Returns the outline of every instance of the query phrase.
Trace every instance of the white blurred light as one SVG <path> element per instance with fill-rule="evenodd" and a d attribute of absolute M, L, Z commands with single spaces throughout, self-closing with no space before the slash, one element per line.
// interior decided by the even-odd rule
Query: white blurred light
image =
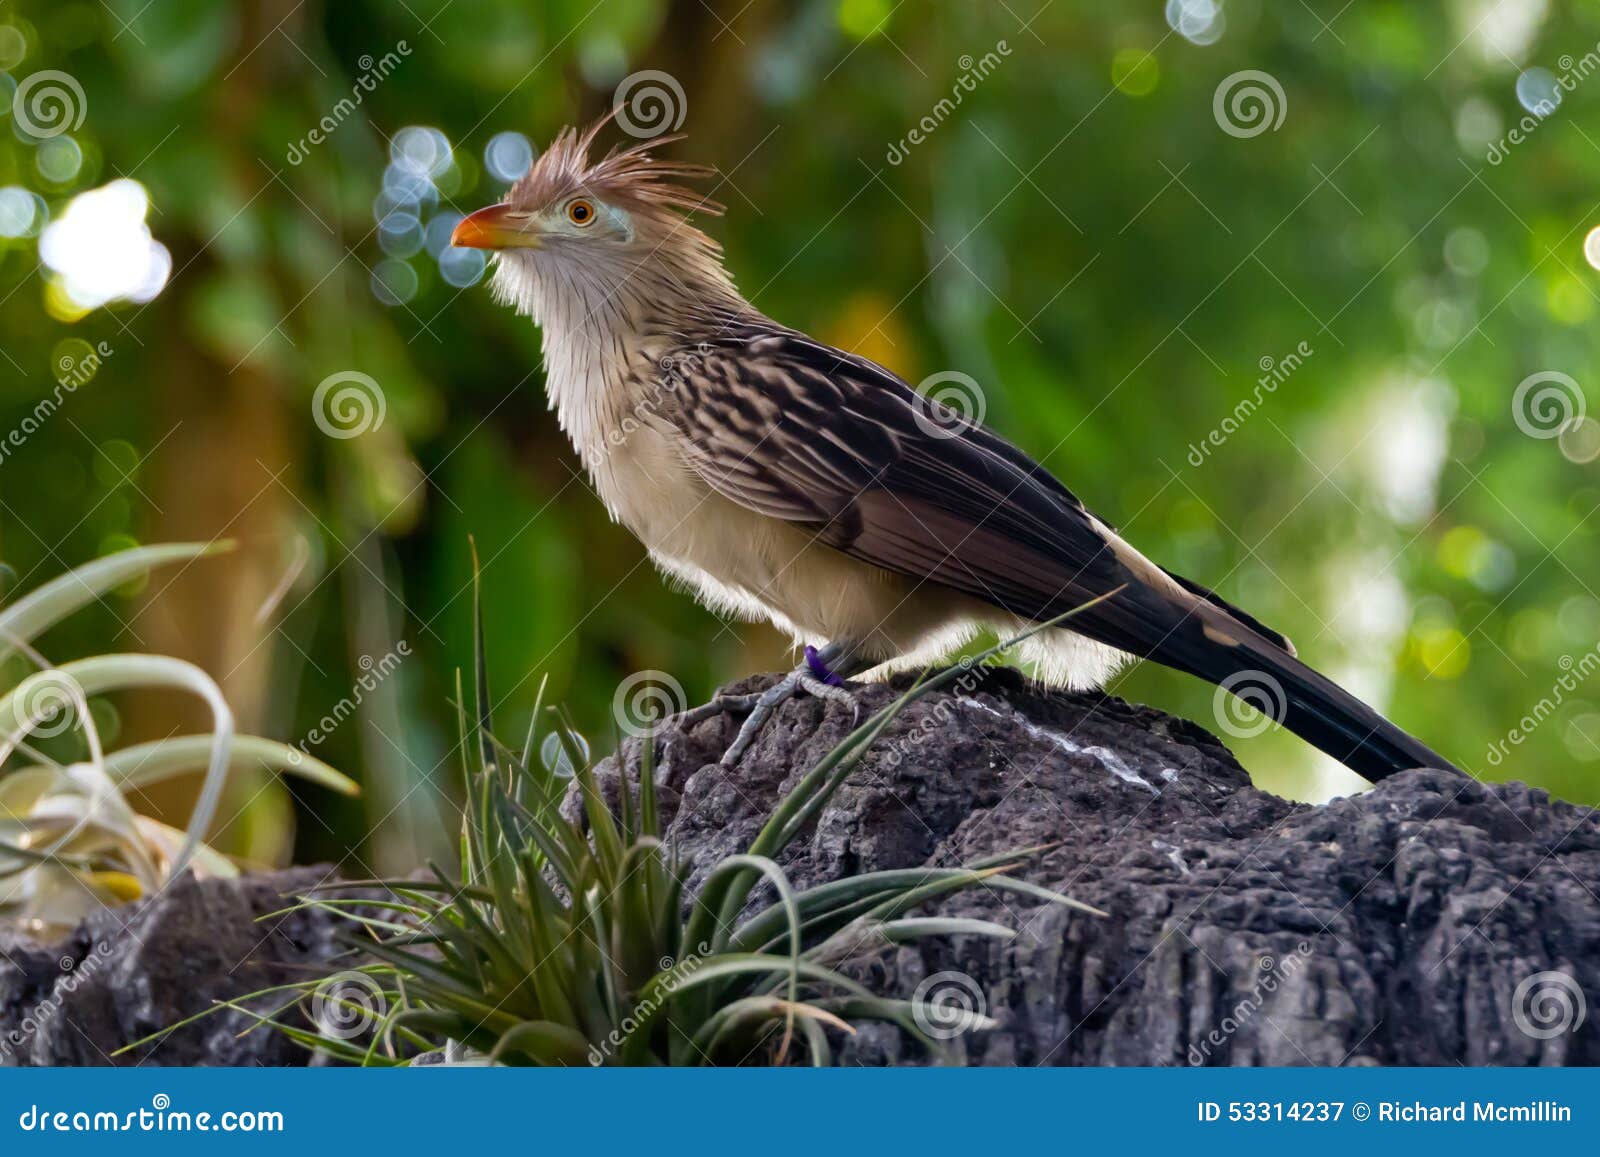
<path fill-rule="evenodd" d="M 1537 67 L 1526 70 L 1519 75 L 1516 84 L 1516 93 L 1518 100 L 1527 111 L 1542 118 L 1550 115 L 1561 102 L 1563 94 L 1555 76 L 1547 69 Z"/>
<path fill-rule="evenodd" d="M 534 160 L 534 151 L 531 141 L 521 133 L 508 131 L 497 134 L 489 140 L 485 148 L 484 158 L 486 168 L 497 180 L 507 183 L 513 182 L 528 170 Z"/>
<path fill-rule="evenodd" d="M 472 285 L 482 278 L 486 265 L 486 257 L 483 250 L 452 247 L 448 247 L 439 255 L 439 265 L 442 278 L 452 286 L 465 287 Z"/>
<path fill-rule="evenodd" d="M 403 211 L 395 211 L 386 216 L 379 224 L 378 231 L 379 246 L 389 256 L 402 258 L 411 256 L 422 250 L 424 239 L 422 227 L 416 217 Z"/>
<path fill-rule="evenodd" d="M 48 181 L 57 185 L 65 184 L 75 178 L 83 165 L 82 148 L 69 136 L 61 135 L 42 141 L 35 154 L 35 165 L 40 174 Z"/>
<path fill-rule="evenodd" d="M 1485 61 L 1497 65 L 1524 59 L 1547 16 L 1547 0 L 1519 0 L 1515 4 L 1503 0 L 1469 0 L 1461 17 L 1462 23 L 1472 29 L 1468 36 L 1476 36 L 1478 50 Z"/>
<path fill-rule="evenodd" d="M 16 186 L 0 187 L 0 237 L 17 238 L 29 235 L 34 228 L 38 215 L 34 195 L 27 190 Z"/>
<path fill-rule="evenodd" d="M 1220 38 L 1225 27 L 1225 21 L 1219 0 L 1168 0 L 1165 10 L 1166 20 L 1171 28 L 1193 43 L 1201 46 L 1213 44 Z"/>
<path fill-rule="evenodd" d="M 431 204 L 437 201 L 437 191 L 431 179 L 426 172 L 422 172 L 406 164 L 392 163 L 385 170 L 383 176 L 383 193 L 379 196 L 386 196 L 397 205 L 419 205 L 425 202 Z"/>
<path fill-rule="evenodd" d="M 440 130 L 426 126 L 408 126 L 397 132 L 391 142 L 391 160 L 397 166 L 428 178 L 440 176 L 451 165 L 453 156 L 449 141 Z"/>
<path fill-rule="evenodd" d="M 1577 464 L 1585 464 L 1600 457 L 1600 424 L 1593 417 L 1585 416 L 1567 424 L 1558 435 L 1558 445 L 1564 457 Z"/>
<path fill-rule="evenodd" d="M 1593 268 L 1600 270 L 1600 226 L 1596 226 L 1588 232 L 1584 240 L 1583 251 L 1585 259 Z"/>
<path fill-rule="evenodd" d="M 425 228 L 425 248 L 429 255 L 437 259 L 450 247 L 450 240 L 455 227 L 463 218 L 463 214 L 452 211 L 444 211 L 431 218 Z"/>
<path fill-rule="evenodd" d="M 83 308 L 96 308 L 114 300 L 149 301 L 159 293 L 171 272 L 171 253 L 153 238 L 145 220 L 149 205 L 147 194 L 138 182 L 123 178 L 74 197 L 60 218 L 45 227 L 39 242 L 42 262 L 62 277 L 66 294 Z"/>

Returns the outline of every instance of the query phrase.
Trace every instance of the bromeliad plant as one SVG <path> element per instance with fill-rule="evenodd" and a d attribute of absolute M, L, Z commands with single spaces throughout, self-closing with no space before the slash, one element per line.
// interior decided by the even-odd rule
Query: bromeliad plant
<path fill-rule="evenodd" d="M 0 918 L 39 938 L 68 931 L 89 912 L 153 893 L 187 866 L 200 875 L 231 876 L 239 869 L 203 842 L 230 773 L 250 766 L 301 776 L 347 795 L 358 790 L 352 781 L 306 753 L 274 741 L 235 734 L 232 714 L 216 682 L 194 664 L 170 657 L 141 654 L 105 654 L 52 666 L 31 644 L 40 634 L 87 604 L 159 566 L 196 559 L 218 548 L 189 543 L 131 549 L 99 559 L 45 584 L 0 611 L 0 665 L 20 655 L 38 669 L 0 691 L 0 769 L 0 807 Z M 95 695 L 136 688 L 168 688 L 194 693 L 207 703 L 213 718 L 211 733 L 180 736 L 106 752 L 88 701 Z M 138 812 L 130 797 L 140 789 L 203 769 L 206 775 L 184 832 Z M 29 738 L 62 735 L 75 728 L 81 739 L 78 757 L 64 763 L 34 745 Z"/>
<path fill-rule="evenodd" d="M 543 766 L 534 729 L 520 754 L 494 741 L 486 717 L 480 620 L 476 713 L 462 712 L 462 750 L 469 758 L 460 876 L 372 883 L 366 898 L 309 897 L 351 921 L 351 947 L 373 962 L 353 974 L 277 989 L 310 996 L 319 1033 L 297 1027 L 281 1014 L 251 1015 L 340 1060 L 360 1064 L 400 1064 L 421 1049 L 515 1065 L 672 1065 L 831 1062 L 830 1031 L 849 1033 L 862 1021 L 892 1022 L 932 1049 L 940 1047 L 929 1028 L 981 1028 L 992 1022 L 972 1012 L 952 1026 L 947 1009 L 873 993 L 847 975 L 846 965 L 887 945 L 939 935 L 1014 936 L 1008 927 L 976 919 L 911 914 L 924 905 L 978 885 L 1101 915 L 1097 910 L 1006 873 L 1043 849 L 1031 849 L 961 868 L 878 871 L 796 892 L 776 860 L 816 816 L 879 735 L 906 705 L 959 673 L 960 667 L 923 682 L 863 724 L 812 768 L 773 813 L 748 850 L 716 865 L 686 904 L 685 870 L 662 840 L 648 746 L 636 793 L 621 782 L 614 813 L 571 729 L 559 721 L 552 732 L 569 758 L 586 826 L 562 816 L 557 807 L 569 781 Z M 755 889 L 765 880 L 773 901 L 746 916 Z"/>

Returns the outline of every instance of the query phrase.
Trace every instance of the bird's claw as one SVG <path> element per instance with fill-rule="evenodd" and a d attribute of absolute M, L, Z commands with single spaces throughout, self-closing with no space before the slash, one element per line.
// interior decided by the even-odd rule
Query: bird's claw
<path fill-rule="evenodd" d="M 748 715 L 735 738 L 720 760 L 720 764 L 727 769 L 735 766 L 746 752 L 779 706 L 803 690 L 814 697 L 848 704 L 855 718 L 860 712 L 852 694 L 841 686 L 831 685 L 812 675 L 809 668 L 802 668 L 791 673 L 767 690 L 757 695 Z"/>

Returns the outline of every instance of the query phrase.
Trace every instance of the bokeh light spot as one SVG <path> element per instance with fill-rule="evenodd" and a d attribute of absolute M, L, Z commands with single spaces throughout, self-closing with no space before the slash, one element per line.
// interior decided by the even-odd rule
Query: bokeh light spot
<path fill-rule="evenodd" d="M 154 240 L 145 220 L 149 205 L 144 187 L 125 177 L 74 197 L 60 218 L 46 226 L 40 239 L 40 256 L 46 266 L 60 275 L 65 294 L 83 309 L 93 309 L 119 299 L 141 302 L 150 301 L 160 292 L 172 270 L 169 250 Z"/>
<path fill-rule="evenodd" d="M 1600 226 L 1596 226 L 1588 232 L 1584 239 L 1583 248 L 1584 257 L 1588 264 L 1595 269 L 1600 270 Z"/>
<path fill-rule="evenodd" d="M 482 278 L 486 267 L 487 259 L 483 250 L 447 247 L 439 257 L 439 264 L 442 278 L 452 286 L 463 287 L 472 285 Z"/>
<path fill-rule="evenodd" d="M 63 185 L 73 180 L 82 168 L 83 156 L 81 147 L 70 136 L 60 135 L 41 142 L 35 154 L 35 166 L 44 179 L 54 185 Z"/>
<path fill-rule="evenodd" d="M 856 40 L 864 40 L 883 31 L 893 10 L 890 0 L 840 0 L 837 10 L 837 20 L 841 30 Z"/>
<path fill-rule="evenodd" d="M 37 208 L 34 196 L 27 190 L 17 186 L 0 187 L 0 237 L 18 238 L 30 235 L 37 223 Z"/>
<path fill-rule="evenodd" d="M 392 306 L 406 303 L 416 295 L 419 283 L 416 271 L 406 261 L 391 259 L 379 263 L 373 270 L 371 276 L 371 289 L 375 297 L 383 304 Z"/>
<path fill-rule="evenodd" d="M 1562 91 L 1556 77 L 1547 69 L 1537 67 L 1526 70 L 1520 74 L 1516 82 L 1516 93 L 1519 103 L 1529 112 L 1542 118 L 1550 115 L 1562 101 Z"/>
<path fill-rule="evenodd" d="M 1600 457 L 1600 423 L 1588 415 L 1578 420 L 1567 424 L 1558 435 L 1558 445 L 1564 457 L 1577 464 L 1586 464 Z"/>
<path fill-rule="evenodd" d="M 1128 48 L 1117 52 L 1112 61 L 1111 78 L 1114 85 L 1125 94 L 1137 97 L 1147 95 L 1155 89 L 1158 83 L 1160 71 L 1154 53 L 1139 48 Z"/>
<path fill-rule="evenodd" d="M 380 248 L 391 257 L 409 257 L 423 249 L 424 233 L 417 216 L 398 210 L 389 214 L 378 224 L 378 239 Z"/>
<path fill-rule="evenodd" d="M 1170 27 L 1192 43 L 1202 46 L 1213 44 L 1220 38 L 1225 28 L 1225 20 L 1219 0 L 1168 0 L 1165 10 L 1166 21 Z"/>
<path fill-rule="evenodd" d="M 485 167 L 496 180 L 506 183 L 513 182 L 527 171 L 534 159 L 534 149 L 529 138 L 520 133 L 508 131 L 496 134 L 486 144 L 484 152 Z"/>

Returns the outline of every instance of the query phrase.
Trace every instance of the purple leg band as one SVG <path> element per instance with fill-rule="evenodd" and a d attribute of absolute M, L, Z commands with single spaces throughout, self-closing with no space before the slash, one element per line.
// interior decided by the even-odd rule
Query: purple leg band
<path fill-rule="evenodd" d="M 844 680 L 834 673 L 819 656 L 817 649 L 813 646 L 807 645 L 804 650 L 806 664 L 815 677 L 825 684 L 837 687 L 844 686 Z"/>

